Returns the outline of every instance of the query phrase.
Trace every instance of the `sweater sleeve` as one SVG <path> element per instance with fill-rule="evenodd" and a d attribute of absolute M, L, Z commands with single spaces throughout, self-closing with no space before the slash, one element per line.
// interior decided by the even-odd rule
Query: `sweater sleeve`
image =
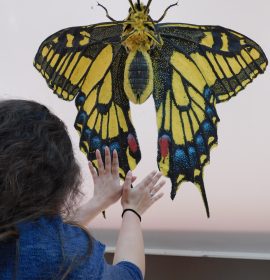
<path fill-rule="evenodd" d="M 76 226 L 63 223 L 61 216 L 57 217 L 42 217 L 35 221 L 19 223 L 17 226 L 20 232 L 19 247 L 19 253 L 18 280 L 43 279 L 41 280 L 57 279 L 61 276 L 66 275 L 67 280 L 133 280 L 142 280 L 143 278 L 141 271 L 135 264 L 126 261 L 113 265 L 109 265 L 104 258 L 105 245 L 100 242 L 93 237 L 89 238 L 89 234 L 84 230 Z M 12 274 L 14 267 L 13 261 L 15 252 L 14 242 L 5 246 L 0 241 L 0 279 L 9 279 Z"/>
<path fill-rule="evenodd" d="M 143 280 L 143 276 L 141 270 L 134 264 L 130 262 L 126 261 L 122 261 L 115 265 L 108 264 L 104 256 L 105 250 L 105 245 L 98 241 L 93 238 L 92 240 L 93 244 L 93 248 L 91 256 L 87 258 L 85 262 L 75 269 L 70 275 L 68 279 L 70 280 L 75 279 L 88 279 L 109 280 Z"/>
<path fill-rule="evenodd" d="M 104 256 L 106 246 L 99 241 L 92 237 L 91 244 L 92 242 L 92 250 L 91 255 L 86 257 L 85 261 L 79 264 L 79 266 L 74 269 L 69 276 L 68 280 L 75 279 L 82 279 L 115 280 L 143 280 L 142 274 L 139 268 L 134 264 L 130 262 L 124 261 L 117 264 L 113 265 L 108 264 Z M 85 232 L 81 228 L 73 227 L 66 225 L 63 232 L 66 236 L 65 248 L 65 252 L 69 259 L 73 259 L 83 257 L 81 256 L 86 256 L 86 249 L 89 243 L 89 239 Z"/>
<path fill-rule="evenodd" d="M 126 261 L 119 262 L 118 264 L 114 265 L 109 265 L 104 259 L 104 268 L 103 273 L 102 280 L 143 280 L 143 276 L 141 270 L 134 264 L 130 262 Z"/>

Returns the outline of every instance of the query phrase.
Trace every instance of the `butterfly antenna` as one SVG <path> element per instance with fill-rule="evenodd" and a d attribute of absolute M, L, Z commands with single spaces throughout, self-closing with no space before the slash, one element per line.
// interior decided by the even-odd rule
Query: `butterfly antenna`
<path fill-rule="evenodd" d="M 152 0 L 149 0 L 145 8 L 145 12 L 147 12 L 148 11 L 151 4 Z"/>
<path fill-rule="evenodd" d="M 133 0 L 128 0 L 130 4 L 132 9 L 133 9 L 134 12 L 136 12 L 136 10 L 132 1 Z"/>
<path fill-rule="evenodd" d="M 178 1 L 177 3 L 173 4 L 168 7 L 167 8 L 164 12 L 164 13 L 159 20 L 155 21 L 158 23 L 162 21 L 165 17 L 169 9 L 173 7 L 178 5 Z"/>
<path fill-rule="evenodd" d="M 107 8 L 102 5 L 101 4 L 97 2 L 98 6 L 102 7 L 105 11 L 106 13 L 106 17 L 110 19 L 111 21 L 116 22 L 118 21 L 114 19 L 109 15 Z"/>

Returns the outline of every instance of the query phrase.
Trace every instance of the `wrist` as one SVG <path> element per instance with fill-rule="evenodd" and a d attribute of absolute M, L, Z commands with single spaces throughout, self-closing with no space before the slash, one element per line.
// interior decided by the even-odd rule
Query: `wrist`
<path fill-rule="evenodd" d="M 137 212 L 141 217 L 143 213 L 143 212 L 141 207 L 137 205 L 126 204 L 122 204 L 122 209 L 123 207 L 122 211 L 124 211 L 126 209 L 132 209 Z"/>
<path fill-rule="evenodd" d="M 103 211 L 107 209 L 113 202 L 112 201 L 108 199 L 104 199 L 104 197 L 95 196 L 95 194 L 90 201 L 89 203 L 94 204 L 92 205 L 96 205 L 94 206 L 101 211 Z"/>
<path fill-rule="evenodd" d="M 141 223 L 141 215 L 135 210 L 131 208 L 127 208 L 123 210 L 122 214 L 122 218 L 126 215 L 130 215 L 137 216 L 137 217 Z M 129 213 L 131 214 L 128 214 Z"/>
<path fill-rule="evenodd" d="M 100 202 L 95 198 L 93 197 L 86 203 L 80 207 L 76 210 L 75 215 L 73 219 L 80 224 L 85 226 L 89 226 L 88 225 L 93 218 L 94 218 L 104 210 L 105 210 L 104 205 L 104 204 Z"/>

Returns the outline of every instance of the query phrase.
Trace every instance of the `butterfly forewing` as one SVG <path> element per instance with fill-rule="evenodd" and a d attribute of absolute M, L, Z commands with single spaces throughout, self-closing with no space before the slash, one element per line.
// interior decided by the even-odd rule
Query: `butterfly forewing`
<path fill-rule="evenodd" d="M 159 24 L 158 29 L 162 37 L 167 43 L 172 45 L 177 50 L 182 52 L 194 62 L 213 91 L 216 97 L 217 103 L 226 101 L 243 89 L 259 74 L 264 72 L 268 63 L 267 59 L 263 51 L 259 45 L 247 37 L 235 31 L 219 26 L 202 26 L 182 24 Z"/>

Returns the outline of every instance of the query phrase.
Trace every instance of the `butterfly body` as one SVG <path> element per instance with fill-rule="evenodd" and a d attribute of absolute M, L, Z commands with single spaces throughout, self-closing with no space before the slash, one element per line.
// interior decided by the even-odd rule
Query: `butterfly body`
<path fill-rule="evenodd" d="M 153 92 L 153 70 L 151 58 L 147 51 L 133 51 L 129 53 L 126 61 L 124 79 L 124 90 L 129 100 L 136 104 L 141 104 L 145 102 Z"/>
<path fill-rule="evenodd" d="M 185 181 L 193 182 L 201 192 L 208 216 L 209 212 L 203 181 L 203 168 L 210 160 L 210 150 L 217 142 L 217 126 L 219 119 L 215 105 L 228 100 L 246 87 L 259 74 L 264 72 L 268 63 L 266 56 L 259 45 L 247 37 L 235 31 L 219 26 L 204 26 L 181 23 L 160 23 L 149 16 L 150 0 L 146 6 L 139 1 L 135 5 L 129 0 L 131 7 L 127 19 L 122 22 L 116 21 L 85 26 L 67 28 L 52 35 L 42 43 L 35 58 L 34 65 L 46 80 L 49 86 L 59 98 L 70 101 L 74 99 L 78 112 L 74 125 L 80 135 L 80 148 L 96 167 L 95 149 L 103 151 L 105 146 L 118 150 L 120 165 L 119 173 L 123 179 L 129 169 L 133 170 L 141 159 L 140 147 L 131 118 L 129 101 L 139 105 L 152 96 L 154 100 L 157 117 L 158 138 L 157 143 L 157 160 L 159 168 L 163 174 L 171 179 L 172 185 L 171 197 L 174 198 L 181 183 Z"/>
<path fill-rule="evenodd" d="M 130 101 L 136 104 L 141 104 L 145 102 L 153 92 L 153 71 L 152 62 L 149 51 L 159 45 L 160 46 L 163 44 L 162 39 L 155 30 L 155 24 L 149 15 L 149 11 L 143 3 L 134 5 L 134 9 L 130 9 L 128 17 L 126 18 L 126 22 L 123 26 L 123 33 L 121 34 L 122 44 L 125 48 L 128 54 L 125 67 L 124 88 L 126 94 Z"/>

